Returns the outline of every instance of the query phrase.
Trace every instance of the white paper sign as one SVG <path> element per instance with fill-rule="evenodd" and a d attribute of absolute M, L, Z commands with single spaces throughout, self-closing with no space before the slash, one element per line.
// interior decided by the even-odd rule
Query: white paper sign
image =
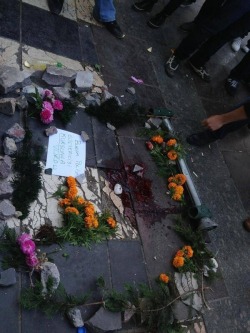
<path fill-rule="evenodd" d="M 46 169 L 51 167 L 53 175 L 64 176 L 71 176 L 76 177 L 81 174 L 85 173 L 86 149 L 86 143 L 81 138 L 81 136 L 64 130 L 57 129 L 58 133 L 49 137 L 48 153 L 47 154 Z"/>

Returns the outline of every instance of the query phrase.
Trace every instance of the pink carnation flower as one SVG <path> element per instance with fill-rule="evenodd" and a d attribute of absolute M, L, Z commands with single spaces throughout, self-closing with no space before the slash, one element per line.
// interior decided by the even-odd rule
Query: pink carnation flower
<path fill-rule="evenodd" d="M 48 89 L 44 89 L 42 93 L 42 97 L 45 98 L 52 98 L 53 96 L 53 92 L 52 91 Z"/>
<path fill-rule="evenodd" d="M 51 103 L 47 101 L 44 101 L 42 105 L 43 108 L 42 111 L 45 110 L 49 110 L 52 114 L 54 110 Z"/>
<path fill-rule="evenodd" d="M 27 240 L 21 243 L 20 248 L 21 246 L 21 250 L 24 254 L 28 255 L 32 255 L 30 254 L 34 253 L 36 247 L 34 241 L 33 242 L 30 238 L 29 240 Z"/>
<path fill-rule="evenodd" d="M 63 103 L 59 100 L 54 100 L 53 104 L 53 108 L 56 110 L 62 110 L 63 108 Z"/>
<path fill-rule="evenodd" d="M 35 253 L 31 253 L 31 254 L 26 256 L 26 263 L 29 267 L 33 267 L 32 268 L 37 266 L 39 263 L 39 261 Z"/>
<path fill-rule="evenodd" d="M 18 237 L 17 240 L 18 244 L 20 245 L 24 242 L 28 240 L 31 240 L 31 236 L 29 234 L 25 233 L 24 233 Z"/>
<path fill-rule="evenodd" d="M 51 111 L 47 109 L 43 109 L 40 114 L 41 121 L 45 124 L 48 124 L 52 122 L 54 118 L 53 117 L 53 112 L 51 112 Z"/>

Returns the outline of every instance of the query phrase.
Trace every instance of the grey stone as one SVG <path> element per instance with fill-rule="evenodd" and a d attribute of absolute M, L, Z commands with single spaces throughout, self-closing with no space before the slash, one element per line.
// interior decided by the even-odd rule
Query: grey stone
<path fill-rule="evenodd" d="M 42 79 L 48 84 L 52 86 L 63 86 L 68 82 L 72 81 L 76 76 L 76 72 L 73 70 L 65 68 L 62 68 L 54 66 L 48 66 L 46 70 L 43 75 Z"/>
<path fill-rule="evenodd" d="M 0 178 L 7 178 L 11 172 L 12 166 L 12 162 L 11 158 L 7 155 L 4 156 L 4 157 L 0 159 Z"/>
<path fill-rule="evenodd" d="M 28 102 L 25 96 L 23 95 L 19 96 L 16 100 L 16 103 L 17 107 L 21 110 L 27 109 L 28 106 Z"/>
<path fill-rule="evenodd" d="M 15 142 L 14 139 L 7 137 L 6 136 L 3 142 L 4 154 L 5 152 L 5 154 L 10 156 L 15 154 L 17 150 L 17 147 Z"/>
<path fill-rule="evenodd" d="M 83 141 L 85 142 L 89 140 L 89 136 L 85 131 L 81 131 L 81 134 L 80 135 Z"/>
<path fill-rule="evenodd" d="M 83 184 L 83 183 L 86 178 L 85 173 L 78 175 L 76 178 L 77 181 L 80 185 Z"/>
<path fill-rule="evenodd" d="M 43 288 L 42 292 L 43 294 L 47 294 L 48 290 L 47 289 L 47 283 L 49 278 L 52 278 L 53 283 L 52 284 L 51 288 L 52 292 L 56 290 L 57 289 L 60 282 L 60 275 L 59 271 L 57 267 L 54 263 L 48 262 L 44 262 L 46 263 L 42 264 L 41 277 L 41 281 Z"/>
<path fill-rule="evenodd" d="M 120 312 L 110 312 L 102 307 L 88 320 L 87 324 L 97 329 L 101 332 L 111 331 L 116 330 L 118 330 L 122 328 L 121 314 Z"/>
<path fill-rule="evenodd" d="M 5 199 L 0 202 L 0 219 L 6 220 L 6 219 L 11 217 L 15 215 L 15 208 L 12 204 L 10 200 L 6 199 Z"/>
<path fill-rule="evenodd" d="M 129 304 L 130 308 L 125 310 L 124 313 L 124 323 L 126 323 L 133 317 L 136 312 L 136 307 L 129 302 Z"/>
<path fill-rule="evenodd" d="M 136 164 L 135 166 L 134 164 L 133 172 L 135 173 L 143 170 L 145 169 L 141 166 Z"/>
<path fill-rule="evenodd" d="M 8 287 L 9 286 L 16 284 L 16 272 L 14 268 L 10 268 L 4 271 L 0 272 L 0 286 Z"/>
<path fill-rule="evenodd" d="M 107 128 L 108 128 L 113 131 L 117 130 L 116 129 L 112 124 L 108 123 L 106 124 Z"/>
<path fill-rule="evenodd" d="M 102 102 L 103 102 L 111 98 L 115 98 L 116 99 L 119 106 L 123 105 L 122 104 L 120 101 L 120 99 L 116 96 L 112 95 L 108 90 L 104 89 L 102 93 Z"/>
<path fill-rule="evenodd" d="M 84 326 L 84 324 L 81 313 L 80 309 L 76 308 L 71 308 L 68 312 L 67 314 L 69 319 L 70 319 L 71 322 L 74 327 L 80 327 Z"/>
<path fill-rule="evenodd" d="M 18 218 L 22 216 L 24 214 L 20 211 L 16 211 L 15 213 L 15 217 Z"/>
<path fill-rule="evenodd" d="M 86 105 L 86 106 L 93 105 L 100 105 L 101 103 L 100 99 L 94 96 L 95 95 L 88 94 L 84 96 L 84 101 Z"/>
<path fill-rule="evenodd" d="M 135 88 L 133 87 L 128 87 L 126 90 L 127 92 L 133 95 L 135 95 L 136 91 L 135 93 Z"/>
<path fill-rule="evenodd" d="M 0 200 L 6 199 L 10 199 L 11 196 L 13 192 L 13 189 L 9 181 L 5 180 L 0 180 Z"/>
<path fill-rule="evenodd" d="M 46 173 L 44 174 L 51 175 L 52 175 L 52 168 L 48 168 L 47 169 L 46 168 L 44 172 Z"/>
<path fill-rule="evenodd" d="M 179 273 L 175 272 L 174 277 L 175 284 L 183 302 L 198 311 L 201 311 L 203 307 L 203 304 L 201 296 L 199 291 L 197 291 L 198 289 L 198 283 L 194 273 L 189 272 L 183 273 Z"/>
<path fill-rule="evenodd" d="M 6 115 L 10 115 L 10 116 L 14 114 L 15 112 L 16 101 L 15 98 L 3 98 L 1 99 L 0 100 L 0 113 L 2 113 Z"/>
<path fill-rule="evenodd" d="M 162 120 L 158 118 L 149 118 L 148 121 L 149 125 L 150 123 L 151 128 L 153 128 L 157 129 L 161 126 L 162 122 Z"/>
<path fill-rule="evenodd" d="M 92 88 L 93 82 L 93 73 L 88 71 L 79 71 L 77 73 L 75 81 L 76 87 L 79 92 L 88 91 Z"/>
<path fill-rule="evenodd" d="M 0 69 L 0 92 L 1 94 L 5 94 L 7 93 L 23 87 L 31 83 L 30 78 L 32 72 L 26 71 L 25 70 L 21 71 L 18 69 L 13 67 L 5 66 L 1 66 Z"/>
<path fill-rule="evenodd" d="M 45 129 L 45 132 L 46 136 L 50 136 L 56 134 L 58 132 L 56 127 L 54 126 L 50 126 L 49 128 Z"/>
<path fill-rule="evenodd" d="M 198 315 L 196 311 L 192 308 L 186 305 L 181 301 L 180 300 L 176 300 L 173 305 L 172 307 L 173 313 L 174 316 L 177 321 L 183 321 L 192 319 Z"/>
<path fill-rule="evenodd" d="M 24 139 L 26 131 L 17 123 L 15 123 L 11 128 L 6 131 L 6 135 L 11 138 L 17 143 L 22 141 Z"/>
<path fill-rule="evenodd" d="M 64 87 L 53 87 L 52 90 L 56 98 L 60 99 L 58 100 L 71 99 L 70 90 L 70 88 Z"/>
<path fill-rule="evenodd" d="M 30 103 L 35 103 L 36 99 L 30 94 L 35 94 L 36 92 L 36 88 L 38 92 L 41 95 L 43 91 L 43 88 L 42 88 L 38 86 L 35 87 L 34 85 L 28 85 L 23 88 L 22 93 L 27 99 Z"/>

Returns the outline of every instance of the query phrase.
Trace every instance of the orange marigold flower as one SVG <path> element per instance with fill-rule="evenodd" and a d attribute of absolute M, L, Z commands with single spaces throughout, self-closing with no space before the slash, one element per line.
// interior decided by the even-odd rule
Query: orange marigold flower
<path fill-rule="evenodd" d="M 169 140 L 168 140 L 166 144 L 168 145 L 166 146 L 173 146 L 177 144 L 177 143 L 176 139 L 171 139 Z"/>
<path fill-rule="evenodd" d="M 168 185 L 168 189 L 172 189 L 177 187 L 177 184 L 173 182 L 170 182 Z"/>
<path fill-rule="evenodd" d="M 82 197 L 78 197 L 77 199 L 77 203 L 81 205 L 85 203 L 85 201 Z"/>
<path fill-rule="evenodd" d="M 178 250 L 175 256 L 178 257 L 183 257 L 185 253 L 184 252 L 183 250 Z"/>
<path fill-rule="evenodd" d="M 71 187 L 68 191 L 66 195 L 67 198 L 71 199 L 71 200 L 75 198 L 77 194 L 77 188 L 73 187 Z"/>
<path fill-rule="evenodd" d="M 71 201 L 67 198 L 59 200 L 58 204 L 62 207 L 65 206 L 71 205 Z"/>
<path fill-rule="evenodd" d="M 179 157 L 178 156 L 175 150 L 170 150 L 167 154 L 168 158 L 171 160 L 175 160 Z"/>
<path fill-rule="evenodd" d="M 173 266 L 176 268 L 182 267 L 184 264 L 184 257 L 179 257 L 175 256 L 173 260 Z"/>
<path fill-rule="evenodd" d="M 151 140 L 152 141 L 157 143 L 160 144 L 164 141 L 162 137 L 160 135 L 156 135 L 152 137 Z"/>
<path fill-rule="evenodd" d="M 74 177 L 70 176 L 66 178 L 68 179 L 66 180 L 69 187 L 76 186 L 76 181 Z"/>
<path fill-rule="evenodd" d="M 182 197 L 182 195 L 178 193 L 174 193 L 172 197 L 173 200 L 177 201 L 181 201 Z"/>
<path fill-rule="evenodd" d="M 186 181 L 186 176 L 183 174 L 176 174 L 174 178 L 175 178 L 177 184 L 179 185 L 183 185 Z"/>
<path fill-rule="evenodd" d="M 175 190 L 175 193 L 178 194 L 182 195 L 184 191 L 184 190 L 183 186 L 179 185 L 177 185 L 174 190 Z"/>
<path fill-rule="evenodd" d="M 174 177 L 169 177 L 168 180 L 168 182 L 173 182 L 174 181 Z"/>
<path fill-rule="evenodd" d="M 93 205 L 88 205 L 84 210 L 86 215 L 89 216 L 90 216 L 94 215 L 95 212 L 94 207 Z"/>
<path fill-rule="evenodd" d="M 98 228 L 99 224 L 98 220 L 96 219 L 94 219 L 92 223 L 93 228 L 96 228 L 94 229 Z"/>
<path fill-rule="evenodd" d="M 112 217 L 109 217 L 107 220 L 108 225 L 112 228 L 115 228 L 117 223 L 116 222 Z"/>
<path fill-rule="evenodd" d="M 169 279 L 168 275 L 162 273 L 161 275 L 160 273 L 159 279 L 160 281 L 167 284 L 169 281 Z"/>
<path fill-rule="evenodd" d="M 79 211 L 74 207 L 66 207 L 65 212 L 66 214 L 71 213 L 78 215 L 79 215 Z"/>
<path fill-rule="evenodd" d="M 187 245 L 188 246 L 184 246 L 183 248 L 183 252 L 184 251 L 187 258 L 189 258 L 193 257 L 193 251 L 192 247 Z"/>

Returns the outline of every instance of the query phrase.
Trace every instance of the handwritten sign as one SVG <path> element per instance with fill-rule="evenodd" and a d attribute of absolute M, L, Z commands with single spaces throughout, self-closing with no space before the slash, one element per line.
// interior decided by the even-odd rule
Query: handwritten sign
<path fill-rule="evenodd" d="M 64 176 L 71 176 L 76 177 L 81 174 L 83 174 L 85 170 L 86 152 L 86 143 L 81 138 L 81 136 L 70 132 L 58 129 L 58 133 L 49 137 L 48 153 L 47 154 L 46 169 L 51 167 L 53 175 Z"/>

